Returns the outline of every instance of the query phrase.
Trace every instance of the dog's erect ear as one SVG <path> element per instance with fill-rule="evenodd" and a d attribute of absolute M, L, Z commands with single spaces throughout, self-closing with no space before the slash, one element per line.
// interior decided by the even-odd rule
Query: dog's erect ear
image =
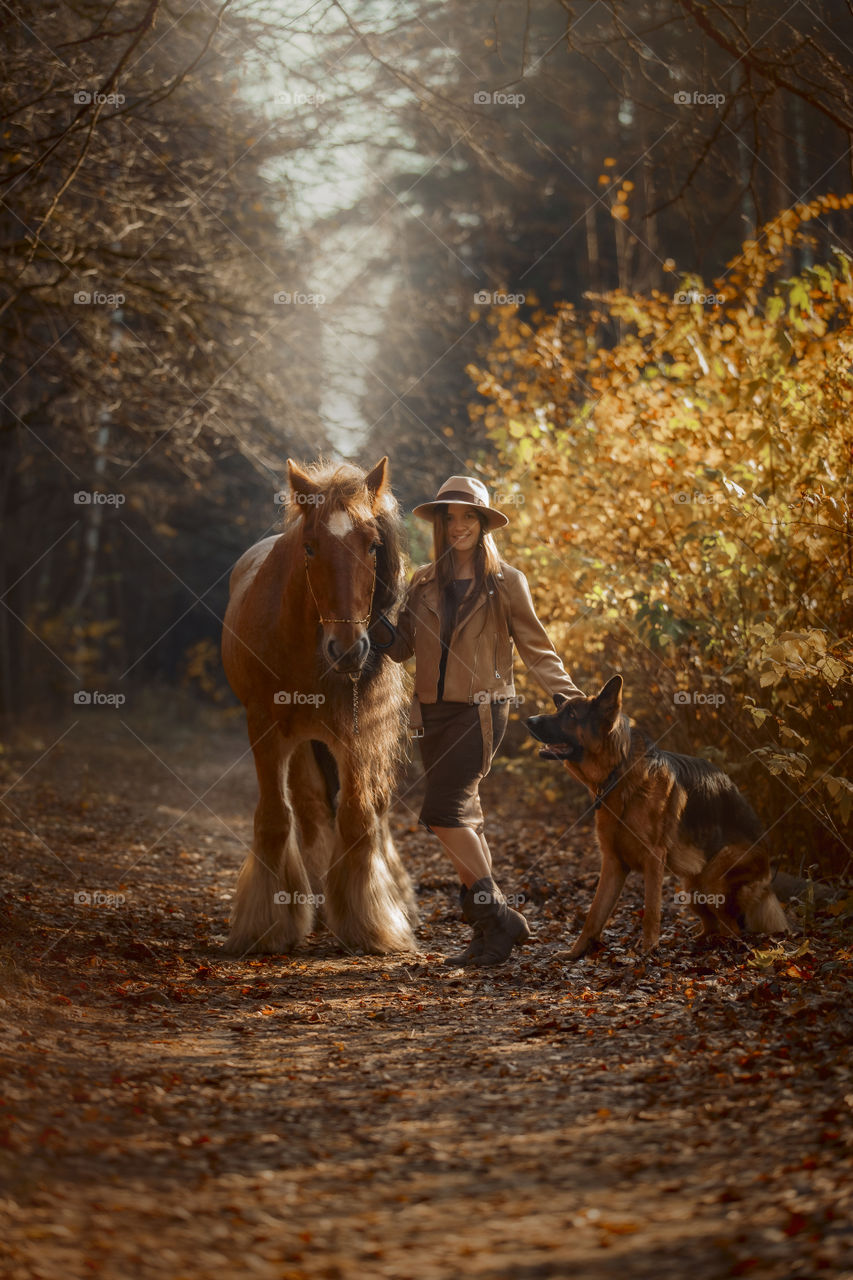
<path fill-rule="evenodd" d="M 597 696 L 596 701 L 599 710 L 614 721 L 621 711 L 622 699 L 623 678 L 617 674 L 608 681 Z"/>
<path fill-rule="evenodd" d="M 559 692 L 552 695 L 552 699 L 557 710 L 559 710 L 569 699 L 568 695 Z"/>

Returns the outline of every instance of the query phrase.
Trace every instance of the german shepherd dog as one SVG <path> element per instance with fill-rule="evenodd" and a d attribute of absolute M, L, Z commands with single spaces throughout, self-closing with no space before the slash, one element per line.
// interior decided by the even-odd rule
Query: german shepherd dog
<path fill-rule="evenodd" d="M 643 950 L 652 950 L 659 942 L 663 877 L 666 868 L 682 879 L 683 890 L 675 899 L 690 906 L 701 922 L 700 935 L 787 932 L 790 926 L 770 884 L 770 859 L 760 843 L 763 831 L 759 818 L 728 776 L 705 759 L 659 750 L 642 731 L 632 727 L 621 708 L 623 679 L 616 674 L 596 696 L 567 698 L 555 713 L 527 718 L 527 729 L 543 746 L 540 757 L 562 761 L 566 769 L 589 789 L 596 812 L 596 832 L 601 855 L 601 877 L 583 929 L 568 957 L 578 959 L 596 945 L 617 903 L 630 869 L 644 872 Z"/>

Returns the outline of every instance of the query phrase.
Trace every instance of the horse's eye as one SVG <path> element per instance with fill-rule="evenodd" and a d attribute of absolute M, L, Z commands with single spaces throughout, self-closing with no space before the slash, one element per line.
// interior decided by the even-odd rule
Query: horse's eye
<path fill-rule="evenodd" d="M 309 543 L 304 543 L 304 549 L 307 556 L 314 556 L 314 549 Z"/>
<path fill-rule="evenodd" d="M 369 552 L 374 555 L 380 549 L 383 544 L 379 541 L 375 541 L 369 546 Z"/>

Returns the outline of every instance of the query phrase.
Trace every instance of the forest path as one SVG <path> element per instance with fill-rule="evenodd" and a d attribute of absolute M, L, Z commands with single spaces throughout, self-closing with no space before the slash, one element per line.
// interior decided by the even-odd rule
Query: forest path
<path fill-rule="evenodd" d="M 743 944 L 700 948 L 666 884 L 663 941 L 653 961 L 636 957 L 641 888 L 631 880 L 598 957 L 570 966 L 561 956 L 595 888 L 596 862 L 589 823 L 572 824 L 565 802 L 531 806 L 516 776 L 497 764 L 482 792 L 504 891 L 523 893 L 536 940 L 496 971 L 448 971 L 440 957 L 461 940 L 453 880 L 431 837 L 416 828 L 418 785 L 397 808 L 394 833 L 419 890 L 421 954 L 383 957 L 349 956 L 323 931 L 292 956 L 235 961 L 220 954 L 230 900 L 251 827 L 256 782 L 241 721 L 163 722 L 77 708 L 76 725 L 57 743 L 63 724 L 12 742 L 0 760 L 0 859 L 4 936 L 0 949 L 3 1067 L 0 1119 L 0 1272 L 11 1280 L 221 1280 L 225 1276 L 296 1280 L 618 1277 L 622 1280 L 853 1276 L 850 1041 L 850 948 L 840 945 L 840 919 L 825 914 L 759 963 Z"/>

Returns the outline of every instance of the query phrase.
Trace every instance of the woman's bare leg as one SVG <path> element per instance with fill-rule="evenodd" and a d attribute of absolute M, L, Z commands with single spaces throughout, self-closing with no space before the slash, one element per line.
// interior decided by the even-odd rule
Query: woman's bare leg
<path fill-rule="evenodd" d="M 491 860 L 489 851 L 484 839 L 471 828 L 466 827 L 452 828 L 431 827 L 441 842 L 466 888 L 469 888 L 479 880 L 491 875 Z"/>

